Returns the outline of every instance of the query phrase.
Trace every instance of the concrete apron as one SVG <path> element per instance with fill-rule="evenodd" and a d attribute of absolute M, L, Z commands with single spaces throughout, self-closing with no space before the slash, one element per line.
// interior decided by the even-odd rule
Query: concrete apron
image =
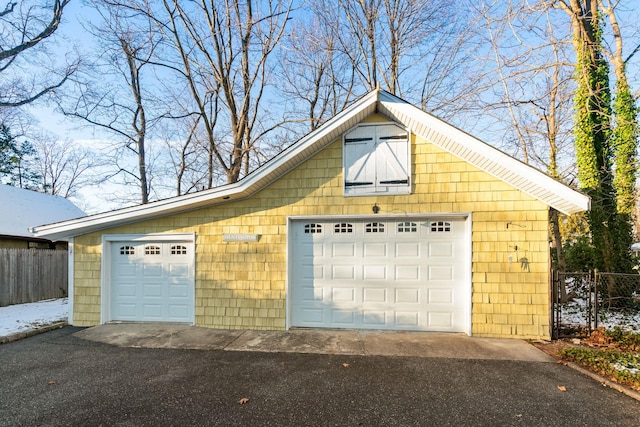
<path fill-rule="evenodd" d="M 553 358 L 523 340 L 517 339 L 478 338 L 456 333 L 345 330 L 327 329 L 298 329 L 282 331 L 221 330 L 178 324 L 156 323 L 112 323 L 84 329 L 73 335 L 82 339 L 124 347 L 148 348 L 211 350 L 265 352 L 282 352 L 351 355 L 370 355 L 469 359 L 511 360 L 541 362 L 556 362 Z"/>

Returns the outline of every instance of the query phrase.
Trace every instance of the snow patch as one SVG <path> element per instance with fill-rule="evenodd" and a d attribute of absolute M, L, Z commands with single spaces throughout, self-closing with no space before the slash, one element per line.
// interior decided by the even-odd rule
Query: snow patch
<path fill-rule="evenodd" d="M 13 305 L 4 307 L 0 307 L 0 337 L 4 337 L 19 332 L 26 332 L 37 329 L 58 322 L 67 320 L 68 316 L 68 298 L 61 298 L 30 303 Z"/>

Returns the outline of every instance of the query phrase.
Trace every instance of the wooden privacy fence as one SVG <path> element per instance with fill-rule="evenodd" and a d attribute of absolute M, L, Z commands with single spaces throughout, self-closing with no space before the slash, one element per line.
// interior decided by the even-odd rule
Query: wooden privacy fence
<path fill-rule="evenodd" d="M 68 288 L 68 256 L 67 251 L 61 250 L 35 249 L 14 249 L 0 248 L 0 307 L 9 305 L 33 302 L 42 300 L 67 296 Z"/>

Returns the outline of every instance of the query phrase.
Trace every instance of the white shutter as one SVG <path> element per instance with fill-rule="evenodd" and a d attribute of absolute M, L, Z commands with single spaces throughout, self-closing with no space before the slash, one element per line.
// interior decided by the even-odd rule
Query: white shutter
<path fill-rule="evenodd" d="M 375 125 L 362 125 L 345 134 L 343 148 L 344 174 L 344 191 L 346 195 L 371 194 L 382 193 L 401 194 L 410 192 L 410 168 L 409 135 L 407 130 L 395 124 Z"/>
<path fill-rule="evenodd" d="M 375 143 L 373 129 L 370 127 L 360 127 L 345 135 L 344 146 L 345 184 L 345 192 L 348 193 L 370 192 L 374 188 L 376 180 Z"/>
<path fill-rule="evenodd" d="M 394 125 L 388 125 L 386 126 L 379 126 L 377 130 L 376 147 L 376 183 L 377 191 L 389 191 L 388 187 L 409 186 L 409 172 L 408 133 L 406 130 Z"/>

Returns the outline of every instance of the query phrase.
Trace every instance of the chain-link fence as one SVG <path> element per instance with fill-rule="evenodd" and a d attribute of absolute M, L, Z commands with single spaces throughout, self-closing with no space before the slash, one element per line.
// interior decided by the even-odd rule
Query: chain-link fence
<path fill-rule="evenodd" d="M 591 272 L 554 272 L 552 292 L 553 296 L 553 311 L 552 315 L 553 333 L 553 338 L 588 335 L 600 326 L 611 328 L 617 326 L 627 330 L 640 330 L 640 274 L 603 273 L 596 270 Z"/>

